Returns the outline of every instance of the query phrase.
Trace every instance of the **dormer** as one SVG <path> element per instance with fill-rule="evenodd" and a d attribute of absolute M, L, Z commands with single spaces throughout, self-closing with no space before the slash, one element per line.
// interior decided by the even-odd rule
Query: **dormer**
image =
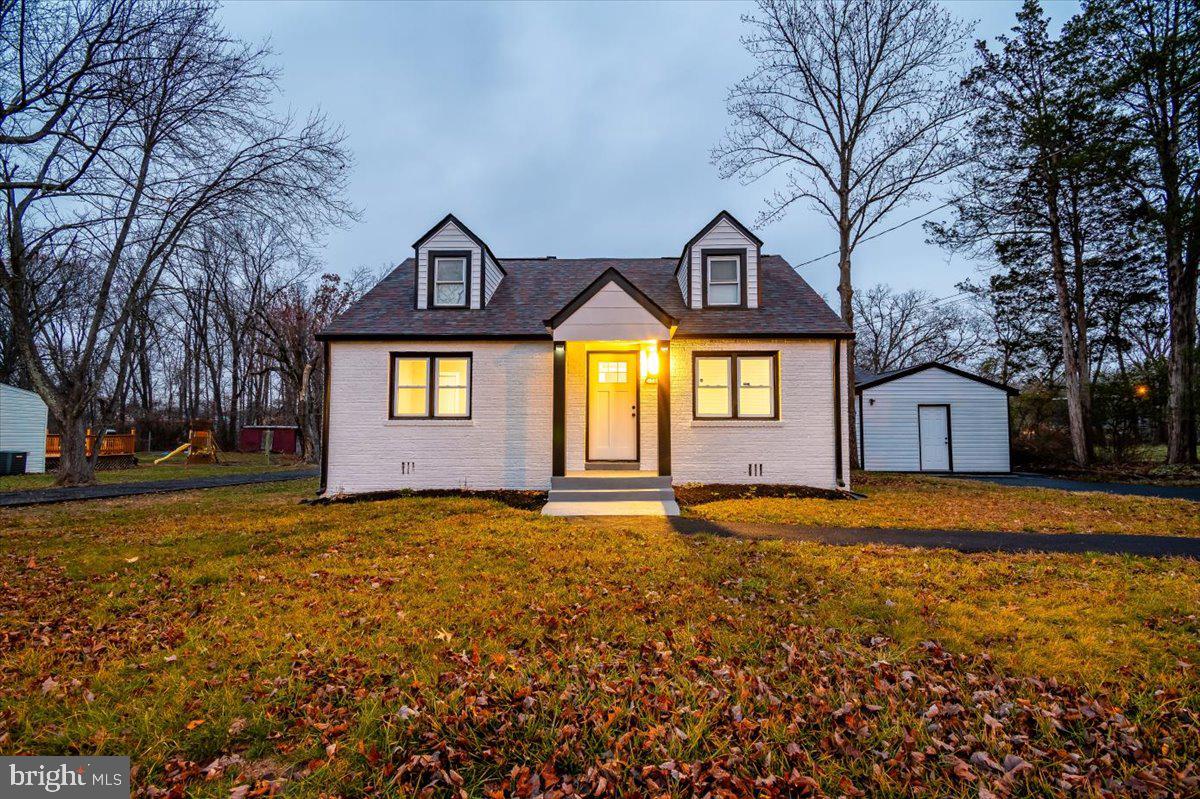
<path fill-rule="evenodd" d="M 413 244 L 416 256 L 415 305 L 416 309 L 480 309 L 487 305 L 506 273 L 499 261 L 484 242 L 452 214 L 448 214 Z"/>
<path fill-rule="evenodd" d="M 722 211 L 684 246 L 676 270 L 676 276 L 685 304 L 690 308 L 757 308 L 760 304 L 758 264 L 760 260 L 762 241 L 727 211 Z"/>

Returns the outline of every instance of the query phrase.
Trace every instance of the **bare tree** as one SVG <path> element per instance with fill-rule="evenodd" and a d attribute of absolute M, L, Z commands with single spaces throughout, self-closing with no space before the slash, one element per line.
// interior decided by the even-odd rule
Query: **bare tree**
<path fill-rule="evenodd" d="M 210 389 L 216 425 L 226 443 L 232 444 L 237 435 L 248 388 L 261 370 L 256 365 L 260 355 L 258 320 L 264 309 L 272 306 L 276 296 L 291 287 L 303 284 L 312 276 L 311 257 L 293 229 L 262 217 L 235 217 L 212 224 L 201 233 L 199 246 L 180 259 L 173 270 L 176 288 L 185 296 L 186 307 L 205 321 L 192 325 L 198 340 L 197 353 L 209 371 Z"/>
<path fill-rule="evenodd" d="M 925 292 L 916 289 L 896 293 L 888 285 L 878 284 L 866 292 L 855 294 L 856 341 L 856 366 L 870 373 L 877 374 L 931 361 L 958 364 L 970 363 L 984 353 L 987 343 L 981 319 L 959 304 L 943 304 Z"/>
<path fill-rule="evenodd" d="M 367 287 L 377 281 L 368 272 L 360 271 L 345 282 L 336 274 L 323 274 L 317 289 L 311 291 L 293 283 L 277 294 L 256 320 L 263 332 L 262 341 L 265 355 L 275 362 L 287 392 L 293 399 L 292 407 L 295 423 L 299 427 L 301 450 L 306 461 L 315 462 L 320 460 L 321 432 L 325 368 L 324 350 L 315 336 L 363 294 Z"/>
<path fill-rule="evenodd" d="M 759 15 L 744 18 L 753 30 L 742 42 L 758 63 L 755 72 L 732 87 L 727 104 L 732 121 L 724 141 L 711 154 L 723 178 L 736 177 L 749 184 L 774 173 L 782 173 L 783 185 L 773 193 L 759 222 L 779 220 L 796 202 L 804 202 L 826 216 L 838 232 L 840 314 L 845 323 L 854 327 L 852 258 L 855 247 L 896 208 L 927 196 L 921 188 L 954 168 L 956 162 L 951 144 L 965 106 L 956 87 L 956 63 L 966 44 L 970 26 L 957 22 L 935 0 L 759 0 Z M 851 439 L 855 436 L 853 389 L 846 396 Z"/>
<path fill-rule="evenodd" d="M 341 201 L 348 161 L 340 135 L 318 116 L 301 122 L 267 112 L 275 92 L 274 74 L 265 65 L 266 51 L 230 39 L 216 24 L 212 5 L 131 1 L 122 20 L 139 35 L 122 37 L 102 69 L 116 72 L 96 79 L 97 92 L 72 92 L 58 125 L 72 125 L 78 133 L 4 144 L 0 156 L 5 168 L 7 252 L 0 262 L 0 279 L 20 354 L 34 385 L 61 427 L 63 446 L 58 482 L 68 484 L 91 482 L 94 464 L 85 457 L 85 429 L 90 418 L 101 431 L 124 392 L 136 336 L 128 335 L 130 324 L 160 290 L 164 269 L 207 223 L 238 214 L 258 214 L 310 224 L 337 221 L 352 213 Z M 80 36 L 80 16 L 60 13 L 66 6 L 52 5 L 44 16 L 64 42 Z M 43 106 L 36 104 L 6 120 L 13 130 L 32 129 Z M 93 141 L 88 132 L 96 123 L 106 126 L 102 142 L 94 147 L 71 146 L 75 141 Z M 46 282 L 55 287 L 52 308 L 38 303 Z M 56 330 L 49 334 L 39 320 L 53 320 Z M 80 56 L 78 69 L 90 75 L 86 57 Z M 20 181 L 22 173 L 40 176 L 36 181 Z M 16 47 L 27 46 L 26 39 L 16 36 Z"/>
<path fill-rule="evenodd" d="M 151 7 L 128 0 L 59 2 L 20 0 L 0 0 L 0 145 L 1 161 L 0 188 L 7 192 L 49 188 L 68 189 L 101 153 L 111 135 L 130 109 L 129 102 L 115 102 L 137 44 L 181 10 L 167 3 Z M 31 158 L 24 148 L 43 143 L 57 158 Z"/>

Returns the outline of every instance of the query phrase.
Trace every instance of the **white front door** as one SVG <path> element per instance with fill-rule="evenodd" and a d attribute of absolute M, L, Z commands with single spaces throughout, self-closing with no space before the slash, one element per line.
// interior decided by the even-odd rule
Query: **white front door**
<path fill-rule="evenodd" d="M 587 459 L 593 461 L 636 461 L 638 457 L 638 391 L 639 369 L 638 354 L 634 353 L 588 353 L 588 444 Z"/>
<path fill-rule="evenodd" d="M 918 405 L 920 452 L 920 467 L 922 471 L 949 471 L 951 467 L 950 456 L 950 410 L 948 405 Z"/>

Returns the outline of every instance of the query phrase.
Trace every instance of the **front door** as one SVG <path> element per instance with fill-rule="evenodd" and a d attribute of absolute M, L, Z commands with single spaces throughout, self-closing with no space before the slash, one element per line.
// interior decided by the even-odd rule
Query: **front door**
<path fill-rule="evenodd" d="M 639 370 L 637 353 L 593 353 L 588 355 L 587 459 L 591 461 L 636 461 L 638 457 L 638 390 Z"/>
<path fill-rule="evenodd" d="M 948 405 L 918 405 L 920 452 L 920 468 L 924 471 L 947 471 L 951 470 L 950 449 L 950 410 Z"/>

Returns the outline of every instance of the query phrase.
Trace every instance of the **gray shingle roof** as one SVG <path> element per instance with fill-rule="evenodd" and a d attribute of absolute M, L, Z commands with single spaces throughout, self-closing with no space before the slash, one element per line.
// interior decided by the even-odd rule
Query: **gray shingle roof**
<path fill-rule="evenodd" d="M 678 258 L 502 259 L 507 274 L 485 309 L 448 309 L 418 310 L 414 308 L 414 258 L 406 259 L 352 307 L 322 331 L 321 338 L 470 338 L 475 337 L 550 338 L 542 321 L 550 318 L 610 267 L 616 269 L 679 322 L 676 337 L 740 336 L 745 337 L 824 337 L 849 335 L 849 329 L 823 300 L 780 256 L 764 255 L 760 260 L 761 307 L 754 309 L 687 309 L 673 272 Z"/>

